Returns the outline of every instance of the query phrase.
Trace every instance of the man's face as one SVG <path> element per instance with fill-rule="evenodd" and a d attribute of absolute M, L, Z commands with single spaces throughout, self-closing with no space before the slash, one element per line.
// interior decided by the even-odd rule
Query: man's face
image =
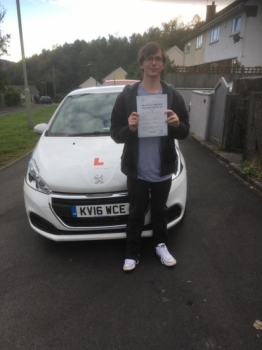
<path fill-rule="evenodd" d="M 158 52 L 149 56 L 145 57 L 144 61 L 143 62 L 140 66 L 141 70 L 142 68 L 144 72 L 144 76 L 152 78 L 160 76 L 162 69 L 163 71 L 164 66 L 162 56 L 162 54 L 160 50 Z"/>

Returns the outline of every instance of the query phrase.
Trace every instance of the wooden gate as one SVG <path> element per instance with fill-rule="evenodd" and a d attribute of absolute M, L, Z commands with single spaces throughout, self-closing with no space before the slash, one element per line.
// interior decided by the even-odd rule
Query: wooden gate
<path fill-rule="evenodd" d="M 209 137 L 211 141 L 219 145 L 222 145 L 223 137 L 223 133 L 225 117 L 225 112 L 226 98 L 228 91 L 229 93 L 229 89 L 228 85 L 223 77 L 221 77 L 214 87 L 214 97 L 211 117 L 210 126 L 210 137 Z"/>

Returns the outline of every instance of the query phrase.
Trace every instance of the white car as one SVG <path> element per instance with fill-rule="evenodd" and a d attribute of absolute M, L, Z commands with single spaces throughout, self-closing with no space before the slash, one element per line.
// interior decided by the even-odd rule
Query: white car
<path fill-rule="evenodd" d="M 118 94 L 123 90 L 124 86 L 102 86 L 76 90 L 68 94 L 58 107 L 48 124 L 39 124 L 33 129 L 41 136 L 33 152 L 24 181 L 24 196 L 26 211 L 30 225 L 36 232 L 49 239 L 56 241 L 71 241 L 117 239 L 126 237 L 126 225 L 129 207 L 126 183 L 126 176 L 120 171 L 120 160 L 124 144 L 117 144 L 110 138 L 110 123 L 112 107 Z M 187 192 L 187 179 L 185 162 L 176 140 L 175 145 L 177 153 L 177 169 L 173 177 L 172 185 L 167 204 L 168 208 L 168 228 L 172 227 L 182 219 L 185 211 Z M 147 208 L 142 236 L 147 237 L 152 236 L 150 202 Z"/>

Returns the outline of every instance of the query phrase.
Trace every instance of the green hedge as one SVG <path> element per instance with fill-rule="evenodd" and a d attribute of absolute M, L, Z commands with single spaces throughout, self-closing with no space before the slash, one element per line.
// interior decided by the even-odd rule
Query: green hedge
<path fill-rule="evenodd" d="M 4 95 L 5 97 L 5 102 L 7 107 L 12 107 L 19 106 L 21 103 L 21 98 L 19 92 L 18 92 L 12 88 L 7 88 Z"/>

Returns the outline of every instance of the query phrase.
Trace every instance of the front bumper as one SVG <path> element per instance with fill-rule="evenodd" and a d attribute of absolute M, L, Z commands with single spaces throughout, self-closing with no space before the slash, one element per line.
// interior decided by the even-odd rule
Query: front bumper
<path fill-rule="evenodd" d="M 34 231 L 47 238 L 56 241 L 71 241 L 98 240 L 117 239 L 126 238 L 126 223 L 127 217 L 125 216 L 107 218 L 85 219 L 77 219 L 71 217 L 70 206 L 81 203 L 81 205 L 89 205 L 93 203 L 101 204 L 108 203 L 123 203 L 128 201 L 126 192 L 110 194 L 70 194 L 52 193 L 48 195 L 38 192 L 30 187 L 24 181 L 24 197 L 27 216 L 30 224 Z M 168 229 L 177 224 L 183 217 L 186 205 L 187 189 L 187 184 L 186 169 L 184 165 L 179 175 L 173 180 L 167 204 L 168 210 Z M 141 237 L 148 237 L 152 236 L 150 202 L 146 211 L 144 227 Z"/>

